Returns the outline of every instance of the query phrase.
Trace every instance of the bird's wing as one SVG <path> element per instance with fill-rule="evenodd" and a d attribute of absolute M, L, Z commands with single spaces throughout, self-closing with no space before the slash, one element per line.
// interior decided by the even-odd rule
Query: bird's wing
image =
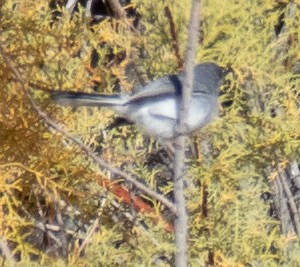
<path fill-rule="evenodd" d="M 136 89 L 129 98 L 129 102 L 141 101 L 150 98 L 152 99 L 158 97 L 163 97 L 169 95 L 179 94 L 180 91 L 181 93 L 182 83 L 182 79 L 181 75 L 171 75 L 159 79 L 153 82 L 151 82 L 145 86 L 136 88 Z"/>

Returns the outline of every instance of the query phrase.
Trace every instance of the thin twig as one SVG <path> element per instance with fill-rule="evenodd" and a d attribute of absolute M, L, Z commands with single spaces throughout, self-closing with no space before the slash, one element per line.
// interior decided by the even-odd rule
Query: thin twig
<path fill-rule="evenodd" d="M 181 58 L 179 49 L 178 40 L 175 28 L 175 25 L 172 14 L 168 6 L 166 6 L 165 9 L 165 13 L 169 21 L 170 27 L 170 31 L 172 39 L 172 46 L 175 53 L 175 55 L 177 59 L 178 66 L 181 70 L 183 66 L 183 59 Z"/>
<path fill-rule="evenodd" d="M 79 257 L 80 257 L 81 252 L 84 250 L 90 241 L 92 236 L 97 230 L 99 226 L 99 219 L 97 218 L 94 223 L 92 227 L 86 236 L 86 237 L 83 241 L 79 248 L 78 249 L 77 253 L 76 251 L 76 256 Z"/>
<path fill-rule="evenodd" d="M 182 98 L 179 107 L 179 112 L 178 116 L 179 120 L 177 123 L 177 137 L 175 143 L 176 152 L 175 150 L 174 173 L 174 193 L 175 203 L 177 210 L 177 217 L 175 221 L 175 242 L 176 246 L 175 263 L 175 267 L 183 267 L 187 266 L 187 239 L 188 217 L 186 209 L 184 190 L 184 170 L 186 134 L 186 124 L 187 112 L 191 99 L 194 76 L 194 69 L 198 36 L 198 31 L 200 20 L 200 0 L 193 0 L 192 5 L 191 16 L 189 25 L 187 49 L 185 61 L 185 76 L 182 91 Z"/>
<path fill-rule="evenodd" d="M 75 137 L 49 118 L 36 104 L 30 95 L 28 93 L 28 98 L 32 105 L 39 115 L 43 118 L 46 123 L 52 127 L 58 132 L 62 133 L 66 137 L 71 140 L 76 144 L 91 158 L 100 166 L 106 169 L 112 173 L 119 176 L 123 177 L 127 181 L 134 185 L 137 188 L 142 191 L 149 196 L 155 198 L 167 207 L 173 212 L 175 213 L 176 211 L 174 204 L 164 197 L 135 179 L 130 175 L 122 171 L 117 168 L 112 166 L 100 158 L 90 150 L 90 148 L 84 144 L 81 140 Z"/>

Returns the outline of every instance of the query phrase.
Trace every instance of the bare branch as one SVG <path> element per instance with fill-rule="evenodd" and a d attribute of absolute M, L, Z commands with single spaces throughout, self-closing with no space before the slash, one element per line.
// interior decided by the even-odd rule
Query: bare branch
<path fill-rule="evenodd" d="M 87 246 L 91 239 L 93 235 L 97 230 L 99 226 L 99 219 L 97 218 L 94 223 L 92 227 L 89 231 L 86 237 L 83 241 L 79 248 L 78 249 L 77 254 L 76 252 L 77 257 L 79 257 L 81 253 Z"/>
<path fill-rule="evenodd" d="M 170 27 L 170 31 L 172 39 L 172 46 L 175 53 L 175 55 L 177 59 L 178 67 L 181 68 L 183 67 L 183 61 L 180 55 L 179 49 L 178 40 L 175 28 L 175 26 L 172 14 L 168 6 L 166 6 L 165 9 L 165 13 L 167 17 L 169 20 Z"/>
<path fill-rule="evenodd" d="M 185 77 L 182 90 L 182 101 L 179 106 L 179 115 L 178 113 L 179 120 L 177 124 L 177 131 L 178 135 L 176 139 L 175 146 L 176 149 L 174 165 L 174 191 L 175 203 L 177 210 L 177 217 L 175 221 L 175 242 L 177 251 L 175 257 L 175 266 L 180 267 L 187 266 L 187 238 L 188 218 L 185 201 L 184 190 L 184 169 L 185 155 L 186 125 L 187 111 L 191 98 L 194 76 L 194 69 L 198 36 L 198 30 L 200 22 L 200 0 L 193 0 L 188 35 L 188 42 L 185 63 Z"/>
<path fill-rule="evenodd" d="M 117 168 L 112 166 L 100 158 L 90 150 L 90 148 L 84 144 L 81 140 L 75 137 L 61 127 L 55 122 L 50 119 L 36 104 L 29 94 L 27 96 L 33 107 L 37 112 L 44 120 L 45 122 L 57 131 L 61 133 L 66 137 L 71 140 L 76 144 L 91 158 L 100 166 L 108 170 L 114 174 L 123 177 L 127 181 L 134 185 L 138 189 L 142 191 L 149 196 L 155 198 L 167 207 L 173 212 L 177 212 L 174 206 L 169 200 L 135 179 L 130 175 L 122 171 Z"/>

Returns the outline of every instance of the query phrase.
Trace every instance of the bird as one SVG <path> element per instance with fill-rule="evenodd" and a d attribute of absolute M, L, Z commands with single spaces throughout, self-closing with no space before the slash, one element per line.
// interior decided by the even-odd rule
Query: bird
<path fill-rule="evenodd" d="M 128 94 L 123 93 L 110 95 L 104 94 L 63 91 L 53 91 L 51 95 L 54 101 L 61 105 L 74 106 L 86 106 L 103 107 L 108 108 L 114 111 L 122 118 L 134 124 L 145 133 L 150 136 L 163 140 L 173 140 L 176 136 L 176 132 L 175 128 L 177 124 L 179 113 L 179 104 L 181 99 L 184 79 L 184 72 L 182 72 L 162 77 L 143 86 L 139 86 Z M 194 68 L 194 80 L 191 100 L 187 111 L 186 122 L 186 134 L 189 135 L 203 127 L 214 119 L 218 113 L 218 95 L 220 84 L 222 80 L 228 72 L 227 69 L 220 66 L 214 63 L 208 62 L 197 64 Z"/>

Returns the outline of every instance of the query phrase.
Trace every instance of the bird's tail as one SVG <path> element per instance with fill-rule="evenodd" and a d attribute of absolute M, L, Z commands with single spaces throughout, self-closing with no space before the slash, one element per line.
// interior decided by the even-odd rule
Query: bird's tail
<path fill-rule="evenodd" d="M 52 99 L 57 102 L 57 103 L 62 105 L 79 106 L 112 106 L 110 107 L 116 106 L 120 106 L 124 104 L 125 104 L 126 100 L 125 98 L 119 95 L 114 95 L 92 94 L 75 92 L 71 92 L 55 91 L 51 93 L 51 95 Z"/>

